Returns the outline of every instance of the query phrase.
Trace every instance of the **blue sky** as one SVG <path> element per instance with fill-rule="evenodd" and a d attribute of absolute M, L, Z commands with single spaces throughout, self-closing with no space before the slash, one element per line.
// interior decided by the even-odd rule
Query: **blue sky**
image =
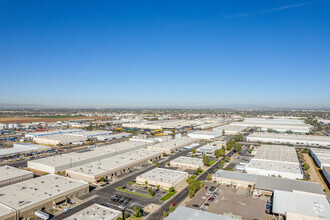
<path fill-rule="evenodd" d="M 214 1 L 183 1 L 175 0 L 157 1 L 153 0 L 147 1 L 89 1 L 77 0 L 31 1 L 0 0 L 0 65 L 1 87 L 0 103 L 19 104 L 36 104 L 75 107 L 204 107 L 249 106 L 282 107 L 330 107 L 330 1 L 325 0 L 313 1 L 294 0 L 254 1 L 238 0 Z"/>

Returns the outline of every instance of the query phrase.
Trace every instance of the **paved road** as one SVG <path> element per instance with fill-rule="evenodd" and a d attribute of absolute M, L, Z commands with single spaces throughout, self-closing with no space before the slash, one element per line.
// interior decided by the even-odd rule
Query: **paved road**
<path fill-rule="evenodd" d="M 186 187 L 176 195 L 167 201 L 156 211 L 148 215 L 145 219 L 148 220 L 162 219 L 163 217 L 163 211 L 165 211 L 169 212 L 169 207 L 171 203 L 175 202 L 174 208 L 175 207 L 176 207 L 188 196 L 189 190 L 188 192 L 188 187 Z M 195 179 L 198 181 L 205 180 L 208 174 L 213 173 L 213 169 L 212 168 L 207 171 L 203 173 Z M 227 154 L 220 160 L 219 160 L 215 163 L 214 167 L 218 167 L 216 166 L 227 156 L 231 157 L 234 153 L 233 151 L 232 151 Z"/>
<path fill-rule="evenodd" d="M 153 197 L 152 199 L 143 197 L 129 193 L 124 192 L 116 190 L 119 187 L 124 186 L 136 179 L 137 176 L 150 170 L 155 168 L 155 165 L 148 165 L 147 168 L 143 168 L 138 170 L 133 171 L 131 174 L 127 174 L 123 176 L 118 181 L 111 184 L 98 190 L 94 190 L 87 195 L 82 198 L 87 199 L 90 197 L 95 196 L 97 197 L 92 199 L 74 208 L 68 213 L 59 215 L 53 218 L 57 220 L 63 219 L 91 205 L 95 203 L 101 204 L 106 203 L 110 205 L 112 209 L 120 210 L 118 206 L 122 204 L 118 202 L 109 201 L 110 196 L 114 194 L 121 196 L 125 196 L 131 198 L 131 201 L 127 204 L 126 209 L 129 213 L 135 206 L 139 206 L 142 208 L 151 203 L 160 204 L 162 203 L 157 196 Z M 169 157 L 169 159 L 159 162 L 159 167 L 164 167 L 169 161 L 181 156 L 185 156 L 191 151 L 187 150 L 178 153 Z"/>

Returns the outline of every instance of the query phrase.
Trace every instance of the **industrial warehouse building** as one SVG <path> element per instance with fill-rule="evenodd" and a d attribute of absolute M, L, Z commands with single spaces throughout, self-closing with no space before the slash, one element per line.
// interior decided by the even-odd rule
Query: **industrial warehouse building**
<path fill-rule="evenodd" d="M 243 122 L 238 122 L 232 123 L 232 125 L 239 126 L 249 127 L 260 128 L 261 131 L 266 131 L 270 129 L 281 133 L 285 133 L 288 131 L 292 131 L 293 133 L 302 134 L 307 134 L 309 133 L 312 126 L 308 124 L 306 124 L 303 120 L 281 119 L 276 119 L 254 118 L 245 118 Z"/>
<path fill-rule="evenodd" d="M 221 146 L 225 146 L 225 142 L 222 142 L 219 141 L 211 143 L 205 145 L 201 147 L 196 149 L 196 155 L 203 155 L 205 154 L 206 156 L 213 157 L 215 156 L 215 150 L 220 149 L 223 147 Z"/>
<path fill-rule="evenodd" d="M 118 217 L 121 217 L 122 212 L 100 205 L 95 203 L 95 204 L 92 205 L 64 219 L 67 220 L 117 220 Z"/>
<path fill-rule="evenodd" d="M 66 134 L 80 132 L 84 130 L 78 129 L 75 130 L 58 130 L 46 131 L 40 132 L 26 133 L 25 136 L 27 138 L 32 138 L 44 136 L 59 134 Z"/>
<path fill-rule="evenodd" d="M 197 125 L 200 124 L 198 121 L 186 120 L 164 120 L 160 121 L 150 121 L 134 123 L 126 123 L 122 124 L 123 127 L 128 128 L 133 128 L 148 129 L 152 130 L 157 129 L 179 129 L 187 127 L 192 127 Z"/>
<path fill-rule="evenodd" d="M 238 188 L 242 187 L 243 188 L 250 188 L 251 194 L 252 192 L 256 195 L 266 195 L 271 196 L 275 190 L 290 191 L 299 191 L 311 193 L 319 194 L 323 195 L 324 193 L 320 185 L 321 184 L 309 182 L 284 178 L 273 177 L 265 176 L 236 172 L 222 170 L 218 170 L 212 177 L 213 181 L 215 181 L 220 184 L 231 186 Z"/>
<path fill-rule="evenodd" d="M 2 157 L 18 155 L 23 154 L 32 153 L 36 152 L 36 153 L 40 152 L 44 152 L 52 149 L 50 148 L 52 147 L 34 144 L 26 143 L 15 143 L 12 148 L 8 148 L 0 149 L 0 158 Z"/>
<path fill-rule="evenodd" d="M 147 147 L 148 149 L 160 151 L 169 154 L 177 150 L 182 149 L 187 145 L 189 145 L 198 141 L 198 139 L 188 138 L 184 137 L 182 138 L 172 139 L 168 141 L 160 143 L 153 145 L 151 145 Z"/>
<path fill-rule="evenodd" d="M 33 217 L 35 210 L 46 210 L 57 207 L 57 205 L 69 199 L 73 199 L 88 193 L 89 191 L 89 186 L 87 182 L 73 180 L 59 175 L 50 174 L 33 179 L 0 188 L 0 219 L 7 219 L 6 216 L 15 214 L 16 216 L 8 219 L 19 219 L 23 218 L 25 219 Z M 5 212 L 1 211 L 5 208 Z"/>
<path fill-rule="evenodd" d="M 290 192 L 286 191 L 275 190 L 273 197 L 273 206 L 272 210 L 274 214 L 285 216 L 287 220 L 302 219 L 330 219 L 330 207 L 329 202 L 326 196 L 327 195 L 323 195 L 310 193 L 295 191 Z"/>
<path fill-rule="evenodd" d="M 98 136 L 111 135 L 112 133 L 112 131 L 95 130 L 93 131 L 86 131 L 70 133 L 70 135 L 77 136 L 85 137 L 89 139 Z"/>
<path fill-rule="evenodd" d="M 310 148 L 310 150 L 309 152 L 311 156 L 320 168 L 323 169 L 324 166 L 330 167 L 330 150 L 328 149 Z"/>
<path fill-rule="evenodd" d="M 24 170 L 9 166 L 5 165 L 0 167 L 0 175 L 1 173 L 0 180 L 0 187 L 2 187 L 16 183 L 31 179 L 33 178 L 33 173 L 29 171 Z"/>
<path fill-rule="evenodd" d="M 71 144 L 82 143 L 87 140 L 87 137 L 79 136 L 75 136 L 67 134 L 53 134 L 55 135 L 50 135 L 34 137 L 33 140 L 35 142 L 39 144 L 50 145 L 54 146 L 61 145 L 66 145 Z"/>
<path fill-rule="evenodd" d="M 225 125 L 214 128 L 213 131 L 216 131 L 221 132 L 222 135 L 224 130 L 224 135 L 233 135 L 243 132 L 243 130 L 247 128 L 247 126 L 231 125 L 231 124 L 229 125 Z"/>
<path fill-rule="evenodd" d="M 146 180 L 148 183 L 148 185 L 155 187 L 159 184 L 160 188 L 168 189 L 172 187 L 176 188 L 180 186 L 189 176 L 190 175 L 186 172 L 179 171 L 161 168 L 156 168 L 154 169 L 149 171 L 143 174 L 136 177 L 136 182 L 140 184 L 145 184 Z"/>
<path fill-rule="evenodd" d="M 262 142 L 266 143 L 270 142 L 274 144 L 288 144 L 299 145 L 320 146 L 330 146 L 330 137 L 328 136 L 320 136 L 306 135 L 286 134 L 266 133 L 254 133 L 248 136 L 247 137 L 247 141 L 256 142 Z"/>
<path fill-rule="evenodd" d="M 295 148 L 287 146 L 279 145 L 262 145 L 257 151 L 254 157 L 246 167 L 245 170 L 247 173 L 268 176 L 275 176 L 287 178 L 292 179 L 303 179 L 303 173 L 298 158 Z"/>
<path fill-rule="evenodd" d="M 151 150 L 145 149 L 140 149 L 133 151 L 129 152 L 108 158 L 83 165 L 72 168 L 66 170 L 66 175 L 72 178 L 86 181 L 91 183 L 95 183 L 103 177 L 107 180 L 111 180 L 118 175 L 126 173 L 131 171 L 136 168 L 160 159 L 162 153 L 158 151 Z"/>
<path fill-rule="evenodd" d="M 236 218 L 234 218 L 218 214 L 215 214 L 210 212 L 206 212 L 201 210 L 197 210 L 193 208 L 183 207 L 185 206 L 179 206 L 176 210 L 163 220 L 166 220 L 212 220 L 239 220 Z"/>
<path fill-rule="evenodd" d="M 131 136 L 131 134 L 129 133 L 114 133 L 116 134 L 107 135 L 97 136 L 93 137 L 95 138 L 99 141 L 106 141 L 110 140 L 115 139 L 125 138 Z"/>
<path fill-rule="evenodd" d="M 170 161 L 170 165 L 176 167 L 178 167 L 184 170 L 185 169 L 191 169 L 195 170 L 195 169 L 203 167 L 203 160 L 199 158 L 189 157 L 182 156 Z"/>
<path fill-rule="evenodd" d="M 213 140 L 221 136 L 222 132 L 218 131 L 212 131 L 214 132 L 208 131 L 196 131 L 188 133 L 188 137 L 198 139 L 202 139 Z"/>
<path fill-rule="evenodd" d="M 147 145 L 146 143 L 140 142 L 124 141 L 126 142 L 121 142 L 117 143 L 89 149 L 82 150 L 80 151 L 43 158 L 31 161 L 28 161 L 28 167 L 37 170 L 43 171 L 49 173 L 55 173 L 65 171 L 66 169 L 103 159 L 110 157 L 146 147 Z"/>
<path fill-rule="evenodd" d="M 330 185 L 330 167 L 324 166 L 322 170 L 323 173 L 325 177 L 328 184 Z"/>

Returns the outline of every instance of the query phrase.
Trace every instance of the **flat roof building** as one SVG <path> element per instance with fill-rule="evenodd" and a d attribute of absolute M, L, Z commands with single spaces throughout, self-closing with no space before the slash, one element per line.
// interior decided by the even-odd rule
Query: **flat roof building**
<path fill-rule="evenodd" d="M 329 202 L 326 196 L 327 195 L 323 195 L 303 192 L 295 191 L 290 192 L 288 191 L 283 191 L 275 190 L 273 197 L 273 205 L 272 212 L 279 215 L 286 216 L 286 219 L 290 220 L 297 219 L 330 219 L 330 207 Z"/>
<path fill-rule="evenodd" d="M 167 217 L 166 216 L 165 220 L 179 220 L 177 219 L 184 220 L 197 220 L 195 219 L 202 220 L 234 220 L 237 218 L 228 217 L 223 215 L 206 212 L 201 210 L 197 210 L 192 208 L 188 208 L 183 206 L 179 206 L 176 210 Z"/>
<path fill-rule="evenodd" d="M 214 157 L 215 155 L 215 150 L 220 149 L 223 147 L 221 146 L 225 146 L 225 142 L 218 142 L 214 143 L 211 143 L 204 145 L 203 146 L 196 149 L 196 154 L 198 155 L 202 155 L 204 154 L 210 157 Z"/>
<path fill-rule="evenodd" d="M 182 169 L 191 169 L 195 170 L 195 169 L 203 167 L 203 160 L 199 158 L 189 157 L 182 156 L 170 161 L 170 165 L 176 167 L 180 167 Z"/>
<path fill-rule="evenodd" d="M 148 149 L 157 150 L 168 154 L 175 151 L 176 150 L 185 148 L 183 147 L 185 146 L 194 143 L 198 141 L 198 139 L 197 139 L 182 137 L 183 138 L 172 139 L 168 141 L 155 144 L 147 147 Z"/>
<path fill-rule="evenodd" d="M 258 133 L 254 133 L 248 136 L 247 137 L 247 141 L 258 142 L 262 142 L 266 143 L 270 142 L 274 144 L 288 144 L 299 145 L 320 146 L 330 146 L 330 137 L 328 136 L 319 136 L 307 135 L 287 134 L 265 133 L 259 132 Z"/>
<path fill-rule="evenodd" d="M 308 124 L 305 124 L 303 120 L 282 119 L 275 119 L 255 118 L 245 118 L 243 122 L 238 122 L 232 123 L 232 125 L 248 127 L 251 127 L 260 128 L 261 131 L 267 131 L 269 128 L 278 132 L 284 133 L 288 131 L 292 131 L 294 133 L 306 134 L 309 133 L 312 126 Z"/>
<path fill-rule="evenodd" d="M 23 218 L 27 219 L 33 217 L 35 210 L 48 209 L 57 207 L 56 203 L 57 204 L 68 199 L 72 199 L 85 194 L 89 192 L 89 187 L 88 183 L 81 181 L 73 180 L 59 175 L 49 174 L 51 175 L 46 175 L 33 179 L 11 185 L 0 188 L 0 204 L 14 209 L 17 219 Z"/>
<path fill-rule="evenodd" d="M 59 130 L 45 131 L 39 132 L 27 133 L 26 132 L 25 137 L 30 138 L 45 136 L 49 135 L 62 134 L 72 133 L 84 131 L 80 129 L 76 129 L 74 130 Z"/>
<path fill-rule="evenodd" d="M 328 184 L 330 184 L 330 167 L 324 166 L 322 170 L 323 173 L 325 177 Z"/>
<path fill-rule="evenodd" d="M 92 131 L 84 131 L 72 133 L 69 135 L 78 136 L 89 138 L 93 138 L 97 136 L 111 135 L 114 132 L 110 131 L 99 130 L 96 130 Z"/>
<path fill-rule="evenodd" d="M 31 179 L 33 178 L 33 174 L 32 172 L 20 169 L 10 166 L 5 165 L 0 167 L 0 187 L 2 187 L 16 183 Z"/>
<path fill-rule="evenodd" d="M 247 126 L 243 126 L 235 125 L 229 124 L 231 125 L 225 125 L 214 128 L 213 131 L 218 131 L 222 133 L 220 134 L 222 134 L 224 130 L 224 135 L 233 135 L 237 134 L 241 132 L 245 129 L 247 128 Z"/>
<path fill-rule="evenodd" d="M 145 164 L 150 163 L 157 160 L 161 158 L 161 152 L 152 150 L 144 149 L 137 150 L 125 153 L 105 159 L 86 164 L 72 168 L 66 170 L 66 175 L 74 179 L 83 180 L 91 183 L 95 183 L 101 179 L 102 177 L 109 181 L 115 178 L 120 174 L 124 174 L 133 170 L 138 167 L 140 167 Z"/>
<path fill-rule="evenodd" d="M 136 177 L 136 182 L 141 184 L 145 184 L 145 181 L 148 181 L 148 185 L 156 187 L 158 184 L 161 188 L 168 189 L 172 187 L 176 188 L 180 186 L 189 176 L 190 175 L 186 172 L 179 171 L 161 168 L 156 168 L 154 169 L 149 171 L 143 174 Z"/>
<path fill-rule="evenodd" d="M 324 194 L 323 190 L 319 184 L 305 181 L 295 180 L 285 178 L 281 178 L 265 176 L 236 172 L 222 170 L 218 170 L 213 176 L 213 180 L 220 184 L 231 185 L 238 187 L 248 188 L 249 186 L 253 190 L 255 194 L 259 194 L 270 195 L 276 190 L 289 191 L 295 190 L 300 191 L 314 193 L 323 195 Z"/>
<path fill-rule="evenodd" d="M 287 178 L 292 179 L 303 179 L 303 174 L 302 169 L 299 162 L 295 148 L 287 146 L 279 145 L 262 145 L 257 151 L 255 155 L 251 160 L 249 164 L 246 166 L 245 171 L 250 174 L 254 174 L 268 176 L 275 176 Z"/>
<path fill-rule="evenodd" d="M 118 217 L 121 217 L 121 212 L 95 203 L 95 204 L 92 205 L 87 207 L 80 211 L 64 219 L 65 220 L 117 220 Z"/>
<path fill-rule="evenodd" d="M 131 136 L 131 134 L 129 133 L 113 133 L 115 134 L 106 135 L 98 136 L 94 136 L 94 138 L 95 138 L 99 141 L 105 141 L 115 139 L 123 138 Z"/>
<path fill-rule="evenodd" d="M 125 123 L 121 125 L 124 127 L 131 128 L 150 129 L 150 130 L 157 129 L 180 129 L 186 127 L 191 127 L 196 126 L 200 124 L 200 122 L 192 120 L 160 120 L 158 121 L 149 121 L 134 123 Z"/>
<path fill-rule="evenodd" d="M 218 131 L 212 131 L 214 132 L 208 131 L 193 131 L 195 132 L 188 133 L 188 137 L 198 139 L 202 139 L 213 140 L 222 135 L 222 132 Z"/>
<path fill-rule="evenodd" d="M 30 161 L 28 161 L 28 167 L 34 169 L 42 171 L 49 173 L 55 173 L 65 171 L 66 169 L 85 164 L 110 157 L 146 147 L 148 145 L 142 142 L 124 141 L 126 142 L 121 142 L 117 143 L 89 149 L 85 149 L 80 151 L 73 152 L 39 159 Z"/>
<path fill-rule="evenodd" d="M 87 140 L 87 137 L 79 136 L 75 136 L 67 134 L 54 134 L 52 135 L 41 136 L 35 137 L 34 136 L 33 141 L 39 144 L 52 145 L 52 146 L 61 145 L 65 145 L 78 143 L 83 142 Z"/>
<path fill-rule="evenodd" d="M 49 150 L 51 150 L 51 147 L 28 143 L 15 143 L 12 148 L 6 148 L 0 149 L 0 158 L 3 157 L 16 155 L 23 154 L 31 153 L 36 152 L 43 152 Z"/>
<path fill-rule="evenodd" d="M 310 148 L 310 150 L 309 152 L 311 156 L 315 161 L 320 168 L 323 169 L 324 166 L 330 167 L 330 150 L 328 149 Z"/>

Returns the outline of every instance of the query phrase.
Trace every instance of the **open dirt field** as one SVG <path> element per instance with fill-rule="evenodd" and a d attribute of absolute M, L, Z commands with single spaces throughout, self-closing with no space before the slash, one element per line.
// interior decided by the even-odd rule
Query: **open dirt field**
<path fill-rule="evenodd" d="M 24 117 L 8 117 L 6 118 L 0 118 L 0 123 L 23 123 L 40 122 L 44 122 L 48 123 L 50 122 L 65 121 L 81 119 L 93 119 L 98 120 L 107 119 L 111 119 L 108 117 L 72 117 L 54 118 L 42 118 Z"/>

